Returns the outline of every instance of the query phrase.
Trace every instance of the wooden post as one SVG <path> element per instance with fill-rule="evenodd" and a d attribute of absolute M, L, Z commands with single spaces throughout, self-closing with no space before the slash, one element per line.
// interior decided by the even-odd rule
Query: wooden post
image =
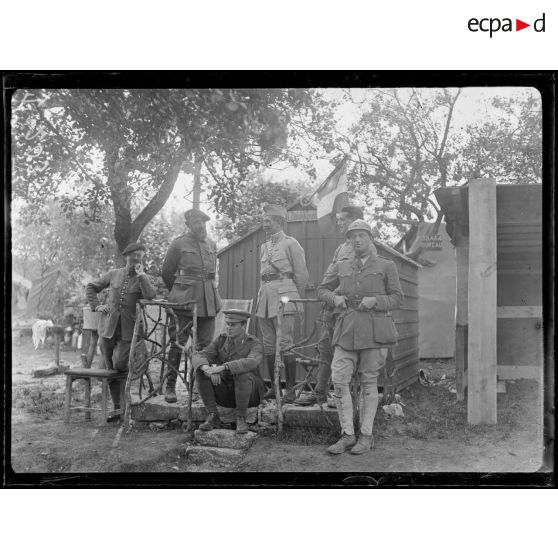
<path fill-rule="evenodd" d="M 60 339 L 61 337 L 59 332 L 55 331 L 54 335 L 55 339 L 55 362 L 58 372 L 60 372 Z"/>
<path fill-rule="evenodd" d="M 282 398 L 280 385 L 281 377 L 281 371 L 283 367 L 283 362 L 281 352 L 281 344 L 282 322 L 285 304 L 282 299 L 280 301 L 277 316 L 276 343 L 276 347 L 274 367 L 274 386 L 278 416 L 278 434 L 282 433 L 283 429 L 284 418 L 282 410 Z"/>
<path fill-rule="evenodd" d="M 497 257 L 496 246 L 497 240 L 496 217 L 496 183 L 494 179 L 478 179 L 469 181 L 469 263 L 468 322 L 469 326 L 468 337 L 468 423 L 473 424 L 496 424 L 497 420 L 496 394 L 497 374 L 496 370 L 497 270 Z"/>
<path fill-rule="evenodd" d="M 455 350 L 456 382 L 457 400 L 462 402 L 465 397 L 465 392 L 467 385 L 467 355 L 468 333 L 468 277 L 469 255 L 469 237 L 460 237 L 456 247 L 456 327 Z"/>

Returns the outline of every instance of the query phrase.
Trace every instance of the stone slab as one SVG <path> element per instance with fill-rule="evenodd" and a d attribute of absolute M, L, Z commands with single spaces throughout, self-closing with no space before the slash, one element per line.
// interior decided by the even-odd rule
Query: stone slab
<path fill-rule="evenodd" d="M 189 463 L 197 464 L 201 464 L 213 466 L 231 466 L 236 464 L 245 456 L 245 451 L 243 450 L 227 448 L 219 448 L 203 446 L 190 446 L 186 446 L 185 455 Z"/>
<path fill-rule="evenodd" d="M 186 401 L 180 400 L 176 403 L 170 403 L 166 402 L 163 395 L 154 397 L 141 404 L 132 404 L 131 417 L 134 421 L 158 421 L 167 421 L 176 419 L 185 422 L 187 421 L 187 414 L 188 410 Z M 201 400 L 192 403 L 192 418 L 194 422 L 202 422 L 206 420 L 207 416 L 207 412 Z M 218 406 L 218 411 L 223 423 L 228 424 L 234 424 L 236 421 L 236 410 Z M 256 424 L 258 417 L 258 407 L 252 407 L 247 410 L 246 420 L 248 424 Z"/>
<path fill-rule="evenodd" d="M 257 437 L 257 434 L 253 432 L 249 432 L 245 434 L 237 434 L 235 430 L 216 429 L 209 431 L 198 430 L 194 432 L 195 441 L 200 445 L 205 446 L 243 450 L 249 449 Z"/>
<path fill-rule="evenodd" d="M 339 420 L 337 410 L 329 408 L 326 404 L 322 405 L 323 413 L 317 405 L 307 407 L 291 405 L 287 405 L 283 406 L 284 420 L 284 424 L 288 426 L 295 426 L 315 428 L 331 428 L 332 426 L 339 426 Z M 328 418 L 331 423 L 328 422 Z"/>

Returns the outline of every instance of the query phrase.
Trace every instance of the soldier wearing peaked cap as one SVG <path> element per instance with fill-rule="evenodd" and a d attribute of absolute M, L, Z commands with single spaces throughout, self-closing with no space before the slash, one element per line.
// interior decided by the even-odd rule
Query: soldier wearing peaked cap
<path fill-rule="evenodd" d="M 303 248 L 295 238 L 286 235 L 283 230 L 287 215 L 285 208 L 270 203 L 264 209 L 262 224 L 267 239 L 260 249 L 260 268 L 261 280 L 256 309 L 256 314 L 262 334 L 264 349 L 271 377 L 271 388 L 266 394 L 266 398 L 274 397 L 274 369 L 276 346 L 277 316 L 281 297 L 286 297 L 291 301 L 304 297 L 304 290 L 308 280 L 308 272 Z M 296 313 L 301 310 L 292 301 L 286 304 L 282 322 L 280 343 L 281 351 L 293 343 L 293 332 Z M 284 361 L 286 376 L 286 383 L 288 390 L 283 400 L 285 403 L 294 401 L 295 396 L 293 388 L 296 382 L 296 364 L 294 356 L 285 356 Z"/>
<path fill-rule="evenodd" d="M 386 360 L 388 348 L 397 342 L 397 333 L 390 311 L 397 308 L 404 302 L 396 266 L 393 261 L 378 256 L 373 248 L 371 227 L 364 220 L 355 220 L 347 228 L 347 237 L 351 242 L 354 254 L 330 266 L 318 288 L 318 297 L 335 308 L 337 316 L 332 342 L 334 353 L 331 369 L 337 409 L 342 429 L 342 436 L 337 443 L 329 447 L 328 452 L 339 455 L 350 448 L 353 454 L 365 453 L 373 446 L 372 429 L 378 402 L 377 377 Z M 360 433 L 356 442 L 353 420 L 353 403 L 349 387 L 350 381 L 355 373 L 359 374 L 363 396 L 360 412 Z"/>
<path fill-rule="evenodd" d="M 208 413 L 206 421 L 199 428 L 203 430 L 210 430 L 219 426 L 220 420 L 217 409 L 217 404 L 230 408 L 236 408 L 237 421 L 236 426 L 237 433 L 243 434 L 249 431 L 246 421 L 246 412 L 248 407 L 258 406 L 265 391 L 265 386 L 259 372 L 259 367 L 262 361 L 262 345 L 258 338 L 246 333 L 246 324 L 251 314 L 242 310 L 232 309 L 224 311 L 226 328 L 226 333 L 219 336 L 204 349 L 193 356 L 192 365 L 195 370 L 200 394 Z"/>
<path fill-rule="evenodd" d="M 92 310 L 101 313 L 98 329 L 100 340 L 100 345 L 107 369 L 127 371 L 136 314 L 136 304 L 139 299 L 153 299 L 156 295 L 156 291 L 143 269 L 142 261 L 145 253 L 145 245 L 138 243 L 131 243 L 121 253 L 126 256 L 126 264 L 124 268 L 112 269 L 104 276 L 87 284 L 86 289 L 87 300 Z M 120 408 L 119 381 L 114 380 L 109 382 L 109 387 L 115 410 Z M 110 288 L 107 304 L 99 304 L 98 294 L 106 288 Z M 108 420 L 118 420 L 117 416 Z"/>
<path fill-rule="evenodd" d="M 185 223 L 188 229 L 187 233 L 174 240 L 169 247 L 162 266 L 162 278 L 169 292 L 168 302 L 180 303 L 195 299 L 197 305 L 198 327 L 198 350 L 210 344 L 213 337 L 215 322 L 215 317 L 221 308 L 221 301 L 218 291 L 216 278 L 217 252 L 215 242 L 207 236 L 206 224 L 210 217 L 198 209 L 191 209 L 185 212 Z M 175 343 L 176 329 L 175 322 L 171 321 L 169 331 L 172 341 L 168 356 L 169 372 L 167 378 L 165 393 L 165 400 L 171 403 L 176 402 L 176 381 L 181 359 L 181 349 Z M 190 334 L 189 330 L 183 331 L 192 316 L 192 309 L 175 310 L 179 324 L 179 343 L 185 345 Z"/>

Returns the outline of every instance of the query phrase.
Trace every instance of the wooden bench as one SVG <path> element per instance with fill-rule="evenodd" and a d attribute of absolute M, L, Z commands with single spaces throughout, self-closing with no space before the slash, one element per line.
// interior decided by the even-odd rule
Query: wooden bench
<path fill-rule="evenodd" d="M 124 416 L 126 403 L 125 392 L 125 388 L 127 373 L 113 370 L 76 367 L 64 372 L 66 376 L 65 407 L 65 422 L 69 423 L 72 410 L 81 410 L 85 411 L 85 420 L 91 420 L 91 411 L 101 411 L 104 423 L 106 423 L 108 418 L 119 415 Z M 107 409 L 108 401 L 108 382 L 112 380 L 120 380 L 120 408 L 109 412 Z M 72 388 L 73 380 L 83 379 L 85 383 L 85 404 L 82 406 L 72 406 Z M 91 379 L 97 379 L 101 381 L 101 408 L 91 406 Z"/>

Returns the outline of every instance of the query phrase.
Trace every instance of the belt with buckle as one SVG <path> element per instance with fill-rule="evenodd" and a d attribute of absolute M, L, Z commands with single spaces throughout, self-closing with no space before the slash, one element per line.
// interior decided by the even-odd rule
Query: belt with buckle
<path fill-rule="evenodd" d="M 195 274 L 195 273 L 188 272 L 184 270 L 178 270 L 178 274 L 179 276 L 183 276 L 197 280 L 210 279 L 215 279 L 215 273 L 213 272 L 208 272 Z"/>
<path fill-rule="evenodd" d="M 261 277 L 262 282 L 268 282 L 276 280 L 280 280 L 284 278 L 288 278 L 292 279 L 293 277 L 293 273 L 289 272 L 284 272 L 286 273 L 270 273 L 262 274 Z"/>

